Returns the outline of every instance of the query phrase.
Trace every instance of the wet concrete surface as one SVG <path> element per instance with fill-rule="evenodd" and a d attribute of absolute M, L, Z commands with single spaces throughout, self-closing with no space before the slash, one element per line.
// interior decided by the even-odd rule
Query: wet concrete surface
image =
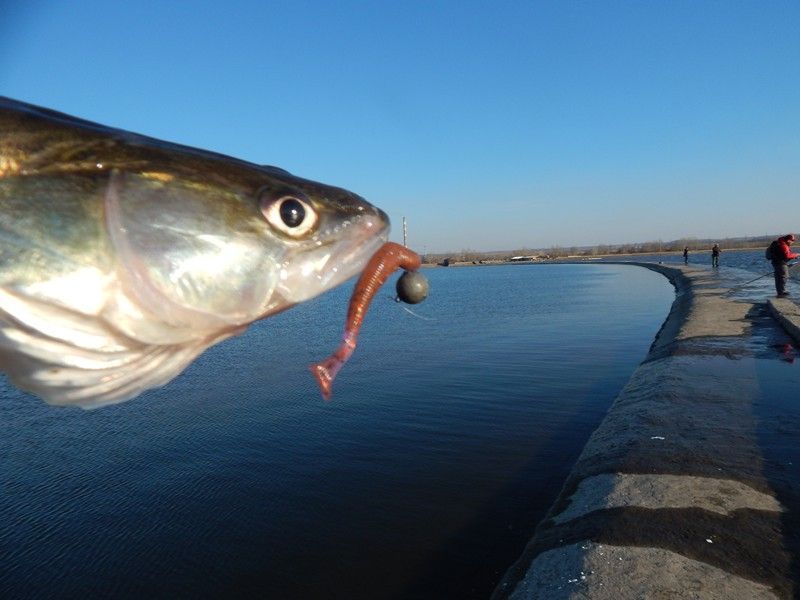
<path fill-rule="evenodd" d="M 785 298 L 768 304 L 762 290 L 729 292 L 749 276 L 743 272 L 642 264 L 667 276 L 676 287 L 676 300 L 645 361 L 638 367 L 577 461 L 559 497 L 521 557 L 495 591 L 494 598 L 794 598 L 800 589 L 800 442 L 800 362 L 794 341 L 773 315 L 788 315 L 789 323 L 798 306 Z"/>

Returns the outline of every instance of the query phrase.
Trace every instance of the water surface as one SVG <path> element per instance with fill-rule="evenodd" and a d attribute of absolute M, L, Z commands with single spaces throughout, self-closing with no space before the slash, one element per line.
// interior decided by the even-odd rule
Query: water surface
<path fill-rule="evenodd" d="M 338 342 L 350 286 L 254 326 L 244 335 L 210 349 L 178 379 L 131 402 L 93 411 L 51 407 L 0 382 L 0 460 L 2 465 L 0 503 L 0 590 L 6 597 L 217 598 L 233 596 L 287 598 L 485 598 L 522 549 L 555 496 L 585 442 L 646 352 L 668 311 L 675 293 L 664 277 L 639 267 L 596 265 L 524 265 L 426 270 L 433 292 L 414 317 L 391 300 L 389 291 L 374 300 L 357 351 L 336 382 L 332 402 L 323 402 L 305 365 L 327 355 Z"/>

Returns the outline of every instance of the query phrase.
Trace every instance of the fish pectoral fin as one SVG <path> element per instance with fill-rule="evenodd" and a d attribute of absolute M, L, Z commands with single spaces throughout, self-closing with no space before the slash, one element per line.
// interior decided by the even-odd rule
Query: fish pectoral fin
<path fill-rule="evenodd" d="M 102 322 L 60 307 L 50 306 L 4 290 L 0 294 L 0 367 L 17 387 L 35 394 L 51 404 L 70 405 L 92 408 L 125 401 L 148 389 L 163 385 L 179 374 L 189 363 L 209 346 L 231 334 L 168 345 L 145 344 L 121 335 Z"/>
<path fill-rule="evenodd" d="M 50 404 L 79 406 L 83 408 L 93 408 L 121 402 L 132 398 L 146 390 L 163 385 L 175 377 L 198 355 L 205 350 L 207 344 L 186 344 L 175 346 L 146 346 L 139 349 L 105 355 L 99 352 L 80 350 L 58 341 L 45 339 L 6 325 L 0 326 L 0 364 L 14 385 L 40 397 Z"/>

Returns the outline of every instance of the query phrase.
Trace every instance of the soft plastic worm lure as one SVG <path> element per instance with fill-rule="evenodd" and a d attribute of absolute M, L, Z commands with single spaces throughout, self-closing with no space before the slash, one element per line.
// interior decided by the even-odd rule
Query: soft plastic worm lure
<path fill-rule="evenodd" d="M 339 371 L 355 350 L 357 337 L 370 303 L 380 287 L 394 272 L 400 268 L 413 272 L 421 266 L 421 259 L 416 253 L 397 243 L 387 242 L 372 256 L 357 282 L 350 300 L 342 342 L 329 357 L 308 367 L 316 378 L 324 399 L 330 399 L 332 383 Z"/>

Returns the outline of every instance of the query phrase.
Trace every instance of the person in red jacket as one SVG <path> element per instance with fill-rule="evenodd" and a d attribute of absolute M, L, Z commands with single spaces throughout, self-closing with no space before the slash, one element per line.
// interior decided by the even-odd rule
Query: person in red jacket
<path fill-rule="evenodd" d="M 787 234 L 773 241 L 770 247 L 769 253 L 770 259 L 773 265 L 776 291 L 778 297 L 785 297 L 790 294 L 785 290 L 789 272 L 788 267 L 788 261 L 792 259 L 798 258 L 800 254 L 791 252 L 791 246 L 796 239 L 794 234 Z"/>

